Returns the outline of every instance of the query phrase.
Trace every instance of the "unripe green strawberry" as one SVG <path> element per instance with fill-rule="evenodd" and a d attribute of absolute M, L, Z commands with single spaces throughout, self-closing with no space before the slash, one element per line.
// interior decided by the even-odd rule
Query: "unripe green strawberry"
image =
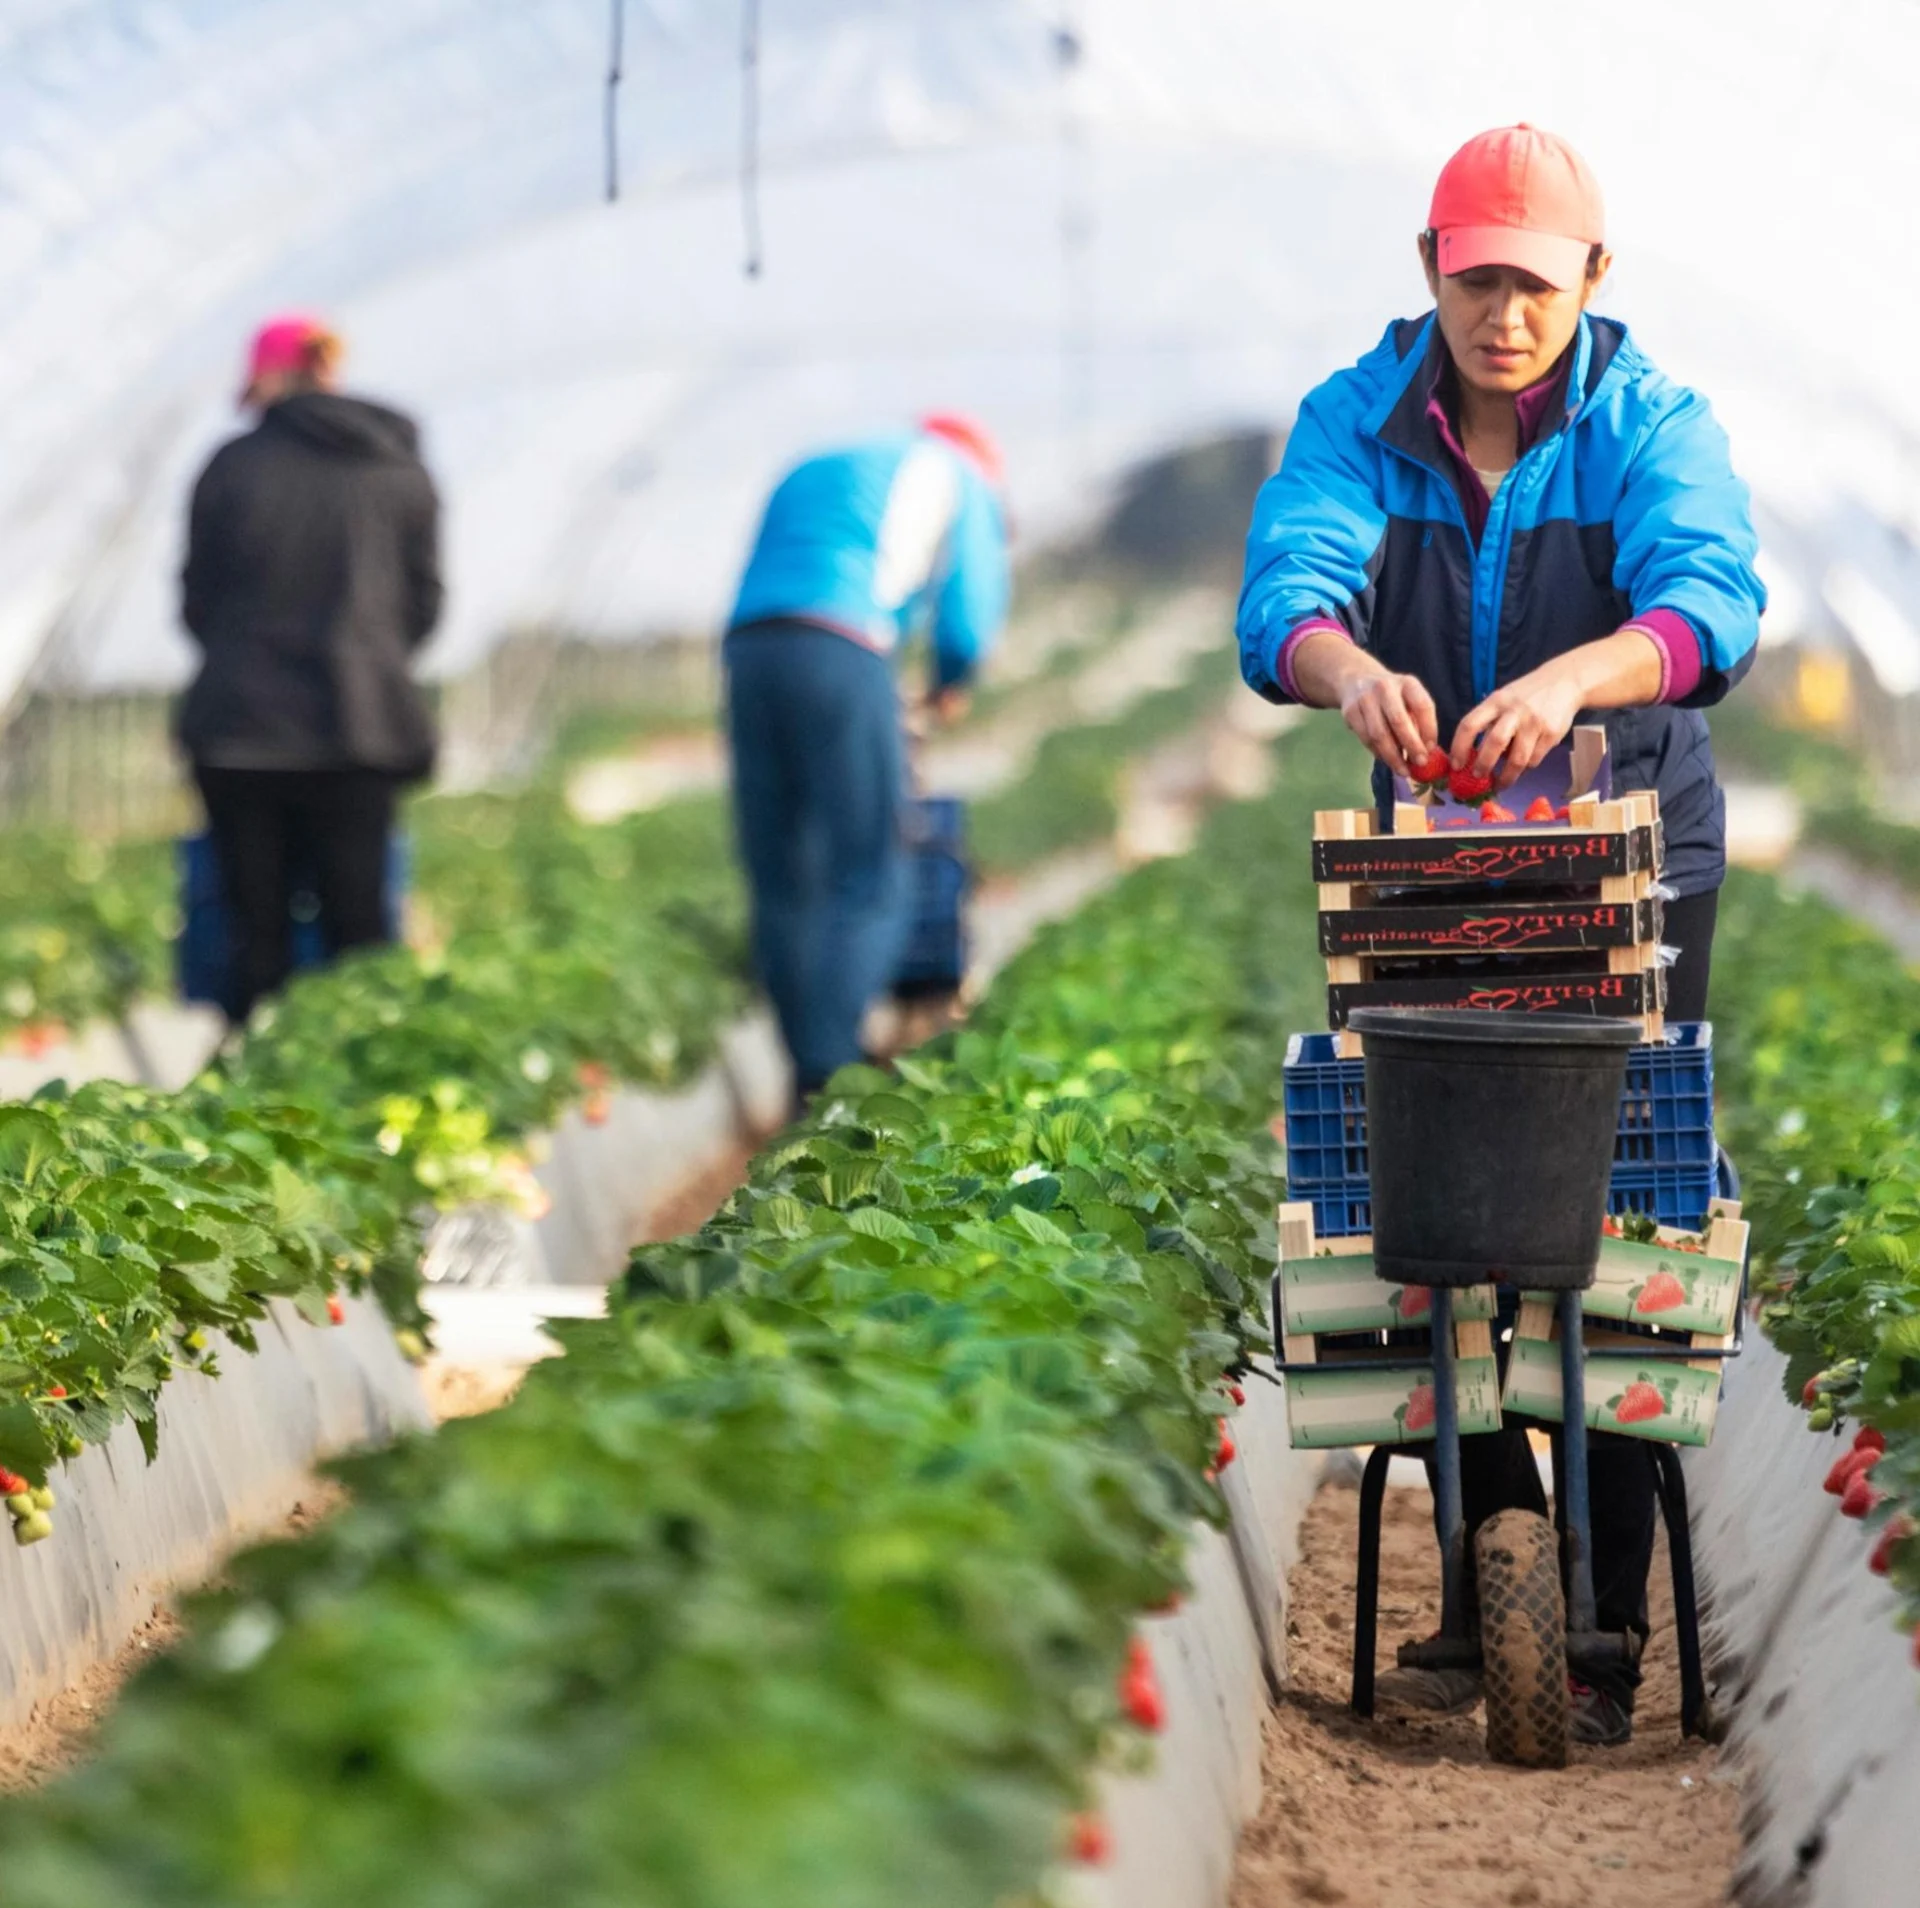
<path fill-rule="evenodd" d="M 30 1491 L 20 1491 L 8 1495 L 5 1501 L 9 1512 L 15 1519 L 23 1519 L 32 1515 L 37 1508 Z"/>
<path fill-rule="evenodd" d="M 56 1502 L 55 1496 L 50 1486 L 42 1486 L 31 1490 L 30 1497 L 34 1509 L 44 1512 L 51 1511 Z"/>
<path fill-rule="evenodd" d="M 45 1513 L 37 1511 L 14 1524 L 14 1537 L 17 1545 L 25 1547 L 49 1538 L 53 1533 L 52 1519 Z"/>
<path fill-rule="evenodd" d="M 1834 1420 L 1834 1414 L 1831 1406 L 1823 1403 L 1809 1413 L 1807 1424 L 1809 1430 L 1816 1433 L 1824 1432 L 1830 1429 Z"/>

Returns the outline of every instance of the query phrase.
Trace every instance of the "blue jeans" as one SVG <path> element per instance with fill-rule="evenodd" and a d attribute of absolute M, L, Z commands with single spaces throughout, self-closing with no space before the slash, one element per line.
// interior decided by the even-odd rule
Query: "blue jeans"
<path fill-rule="evenodd" d="M 799 1093 L 815 1091 L 838 1068 L 861 1058 L 860 1028 L 867 1005 L 893 980 L 908 928 L 907 862 L 904 847 L 905 751 L 893 672 L 887 660 L 845 637 L 799 621 L 757 623 L 728 635 L 725 651 L 736 829 L 751 892 L 754 959 L 792 1059 Z"/>

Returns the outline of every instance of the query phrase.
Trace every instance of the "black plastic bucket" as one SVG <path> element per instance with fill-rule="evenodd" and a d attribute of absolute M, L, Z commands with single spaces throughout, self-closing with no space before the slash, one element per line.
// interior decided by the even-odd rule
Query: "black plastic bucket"
<path fill-rule="evenodd" d="M 1539 1014 L 1382 1008 L 1357 1010 L 1349 1023 L 1364 1039 L 1374 1258 L 1379 1277 L 1398 1283 L 1453 1287 L 1500 1281 L 1531 1290 L 1585 1289 L 1596 1275 L 1628 1049 L 1639 1037 L 1637 1022 Z"/>

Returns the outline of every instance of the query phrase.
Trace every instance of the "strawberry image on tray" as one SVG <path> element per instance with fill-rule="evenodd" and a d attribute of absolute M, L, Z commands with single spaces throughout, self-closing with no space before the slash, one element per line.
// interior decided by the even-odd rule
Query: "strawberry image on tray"
<path fill-rule="evenodd" d="M 1409 1434 L 1432 1426 L 1436 1416 L 1434 1387 L 1430 1384 L 1415 1386 L 1405 1404 L 1396 1415 L 1402 1419 L 1403 1427 Z"/>
<path fill-rule="evenodd" d="M 1401 1321 L 1405 1323 L 1429 1317 L 1431 1312 L 1431 1294 L 1429 1288 L 1407 1285 L 1398 1288 L 1395 1304 Z"/>
<path fill-rule="evenodd" d="M 1686 1288 L 1678 1277 L 1670 1271 L 1663 1269 L 1654 1273 L 1641 1288 L 1633 1303 L 1633 1309 L 1636 1314 L 1649 1315 L 1674 1309 L 1686 1303 L 1688 1295 Z"/>
<path fill-rule="evenodd" d="M 1609 1402 L 1608 1408 L 1615 1422 L 1622 1425 L 1647 1422 L 1665 1416 L 1670 1404 L 1660 1388 L 1645 1380 L 1639 1380 L 1629 1385 L 1623 1394 Z"/>

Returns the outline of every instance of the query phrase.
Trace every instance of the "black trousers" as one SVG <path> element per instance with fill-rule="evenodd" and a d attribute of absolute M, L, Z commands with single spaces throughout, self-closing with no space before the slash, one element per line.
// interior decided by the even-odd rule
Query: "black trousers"
<path fill-rule="evenodd" d="M 1658 1512 L 1655 1465 L 1646 1441 L 1595 1432 L 1589 1436 L 1590 1510 L 1597 1625 L 1601 1631 L 1633 1631 L 1644 1641 L 1649 1632 L 1647 1588 L 1655 1543 Z M 1547 1514 L 1547 1499 L 1524 1426 L 1514 1421 L 1497 1432 L 1462 1439 L 1462 1504 L 1471 1558 L 1473 1533 L 1494 1513 L 1511 1507 Z M 1681 952 L 1668 977 L 1667 1018 L 1676 1021 L 1705 1020 L 1718 890 L 1668 903 L 1665 913 L 1664 941 Z M 1640 1679 L 1638 1668 L 1626 1668 L 1605 1677 L 1606 1690 L 1630 1708 Z"/>
<path fill-rule="evenodd" d="M 207 816 L 234 930 L 234 995 L 229 1011 L 236 1024 L 244 1021 L 257 1001 L 284 986 L 293 965 L 291 906 L 296 874 L 309 870 L 315 883 L 322 939 L 330 956 L 391 940 L 383 891 L 399 783 L 388 773 L 371 770 L 256 770 L 195 765 L 195 775 Z"/>

